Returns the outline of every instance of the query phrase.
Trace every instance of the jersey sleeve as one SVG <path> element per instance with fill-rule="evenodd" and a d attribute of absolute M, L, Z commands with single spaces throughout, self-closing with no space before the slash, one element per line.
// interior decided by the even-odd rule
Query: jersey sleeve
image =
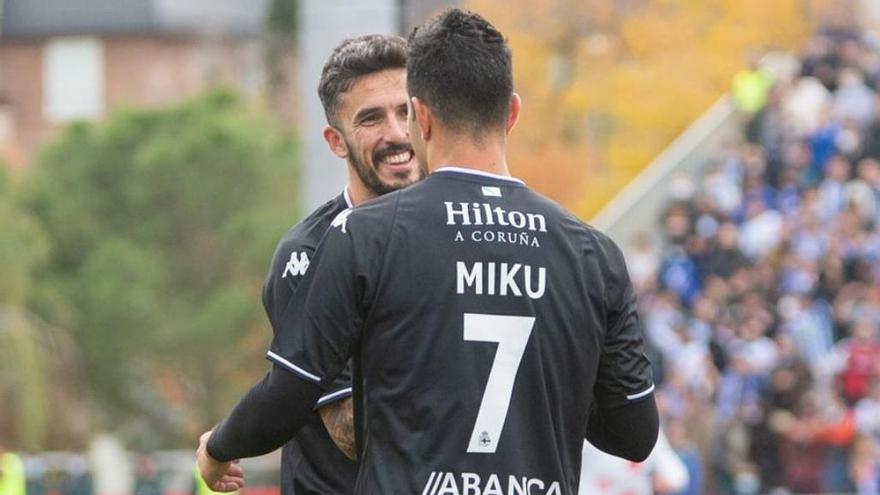
<path fill-rule="evenodd" d="M 369 264 L 360 260 L 373 258 L 365 247 L 358 246 L 349 216 L 354 210 L 345 210 L 336 217 L 318 246 L 309 268 L 281 319 L 268 357 L 274 362 L 306 379 L 320 384 L 326 392 L 322 399 L 327 403 L 335 397 L 333 393 L 344 393 L 335 380 L 343 371 L 358 340 L 366 309 L 365 289 L 371 276 Z"/>
<path fill-rule="evenodd" d="M 264 283 L 262 296 L 264 308 L 277 338 L 281 320 L 295 292 L 305 276 L 314 255 L 315 247 L 304 240 L 294 239 L 284 239 L 279 244 L 274 254 L 268 274 Z"/>
<path fill-rule="evenodd" d="M 605 314 L 607 319 L 596 384 L 594 391 L 597 403 L 602 408 L 618 407 L 630 401 L 637 400 L 647 396 L 653 392 L 654 387 L 650 363 L 645 353 L 644 333 L 637 309 L 636 294 L 628 273 L 622 251 L 609 239 L 603 236 L 599 240 L 599 251 L 604 254 Z"/>
<path fill-rule="evenodd" d="M 324 393 L 318 400 L 316 404 L 315 409 L 332 404 L 352 396 L 353 392 L 352 385 L 352 374 L 351 361 L 349 361 L 343 370 L 326 389 Z"/>

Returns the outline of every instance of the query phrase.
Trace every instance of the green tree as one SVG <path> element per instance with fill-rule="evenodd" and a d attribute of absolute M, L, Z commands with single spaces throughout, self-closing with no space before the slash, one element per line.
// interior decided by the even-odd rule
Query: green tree
<path fill-rule="evenodd" d="M 49 402 L 49 385 L 47 375 L 47 355 L 41 351 L 41 338 L 37 330 L 26 318 L 22 307 L 31 292 L 34 270 L 45 260 L 47 253 L 46 240 L 35 220 L 19 207 L 16 200 L 16 184 L 6 172 L 7 168 L 0 163 L 0 233 L 0 293 L 0 360 L 3 364 L 0 371 L 0 430 L 15 432 L 14 436 L 5 440 L 20 447 L 29 448 L 40 447 L 45 443 L 48 431 L 47 406 Z"/>
<path fill-rule="evenodd" d="M 23 304 L 32 289 L 32 274 L 39 265 L 44 262 L 47 254 L 46 240 L 35 219 L 21 208 L 18 201 L 16 182 L 10 177 L 4 164 L 0 161 L 0 232 L 4 232 L 0 239 L 0 305 L 17 306 Z"/>
<path fill-rule="evenodd" d="M 32 171 L 26 196 L 27 205 L 49 235 L 51 249 L 46 269 L 39 272 L 37 294 L 28 302 L 37 313 L 52 323 L 72 329 L 83 358 L 85 379 L 94 393 L 98 425 L 157 446 L 188 438 L 218 418 L 256 375 L 269 335 L 260 306 L 260 283 L 276 240 L 294 218 L 296 171 L 293 139 L 269 119 L 247 110 L 234 94 L 216 92 L 175 107 L 156 110 L 123 109 L 113 112 L 103 124 L 75 124 L 42 151 Z"/>
<path fill-rule="evenodd" d="M 69 332 L 64 329 L 50 326 L 21 307 L 0 305 L 0 366 L 0 432 L 10 432 L 3 438 L 12 448 L 33 451 L 56 448 L 84 448 L 92 432 L 88 403 L 89 390 L 82 383 L 80 356 Z"/>

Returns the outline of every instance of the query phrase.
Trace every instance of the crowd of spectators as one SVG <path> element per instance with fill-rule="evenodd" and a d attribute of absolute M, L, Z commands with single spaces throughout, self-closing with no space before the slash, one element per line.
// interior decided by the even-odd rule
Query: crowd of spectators
<path fill-rule="evenodd" d="M 822 29 L 808 42 L 793 74 L 775 74 L 762 95 L 759 86 L 768 76 L 758 68 L 738 81 L 747 85 L 748 108 L 742 108 L 744 142 L 724 148 L 704 174 L 673 186 L 673 197 L 662 216 L 660 240 L 639 239 L 627 255 L 638 292 L 658 384 L 658 399 L 670 443 L 683 455 L 703 460 L 689 465 L 693 475 L 705 481 L 700 493 L 731 494 L 780 493 L 880 493 L 880 97 L 880 40 L 847 25 Z"/>

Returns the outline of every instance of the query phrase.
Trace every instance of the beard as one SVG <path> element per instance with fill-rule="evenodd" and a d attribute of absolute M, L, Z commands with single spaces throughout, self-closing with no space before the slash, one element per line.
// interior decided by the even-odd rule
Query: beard
<path fill-rule="evenodd" d="M 426 159 L 420 159 L 417 154 L 416 159 L 417 165 L 419 169 L 419 173 L 420 175 L 419 180 L 423 179 L 429 175 L 429 171 L 427 161 Z"/>
<path fill-rule="evenodd" d="M 399 180 L 392 183 L 385 182 L 379 177 L 375 166 L 364 163 L 357 154 L 351 151 L 358 149 L 349 142 L 347 138 L 343 138 L 350 151 L 348 159 L 349 164 L 352 166 L 362 183 L 375 195 L 380 196 L 403 188 L 423 178 L 424 176 L 419 167 L 419 176 L 414 180 L 410 180 L 409 176 L 405 177 L 399 177 Z M 403 152 L 412 152 L 412 147 L 407 144 L 391 144 L 382 149 L 375 152 L 372 157 L 372 164 L 378 163 L 385 156 Z"/>

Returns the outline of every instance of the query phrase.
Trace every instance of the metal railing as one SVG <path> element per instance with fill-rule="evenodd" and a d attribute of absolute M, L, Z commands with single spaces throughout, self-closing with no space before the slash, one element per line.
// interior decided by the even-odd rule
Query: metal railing
<path fill-rule="evenodd" d="M 608 235 L 626 250 L 641 235 L 653 235 L 658 231 L 657 226 L 669 197 L 669 187 L 676 178 L 686 177 L 695 181 L 700 179 L 704 170 L 718 157 L 718 153 L 725 144 L 736 144 L 742 142 L 743 138 L 739 115 L 735 108 L 729 95 L 723 95 L 698 118 L 655 159 L 591 219 L 591 224 Z M 791 54 L 778 52 L 765 55 L 760 64 L 774 73 L 779 78 L 790 77 L 796 69 L 797 61 Z"/>
<path fill-rule="evenodd" d="M 700 174 L 725 142 L 739 142 L 740 128 L 736 112 L 728 95 L 720 98 L 659 155 L 653 162 L 638 175 L 592 219 L 591 224 L 609 236 L 624 248 L 632 245 L 638 235 L 655 231 L 662 211 L 669 197 L 668 193 L 671 182 L 681 176 L 693 177 Z"/>

